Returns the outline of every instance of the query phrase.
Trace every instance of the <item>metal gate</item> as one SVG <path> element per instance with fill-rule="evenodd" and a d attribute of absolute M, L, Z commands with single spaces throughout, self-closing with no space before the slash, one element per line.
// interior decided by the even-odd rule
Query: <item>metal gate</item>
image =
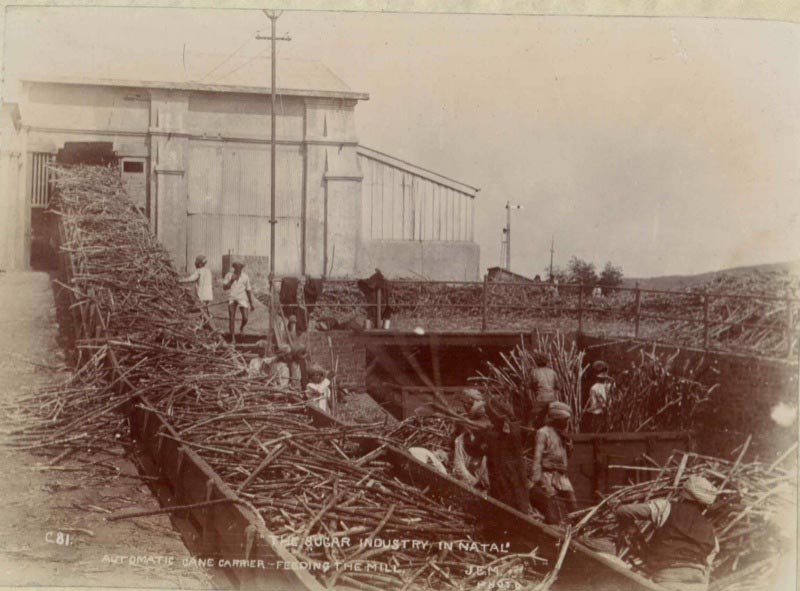
<path fill-rule="evenodd" d="M 211 271 L 221 272 L 223 255 L 232 254 L 269 257 L 270 180 L 269 175 L 269 150 L 262 147 L 224 146 L 209 142 L 192 142 L 188 171 L 188 210 L 187 260 L 192 260 L 199 252 L 207 255 Z M 275 268 L 278 275 L 300 274 L 301 248 L 301 215 L 303 156 L 299 146 L 278 146 L 276 158 L 276 241 Z"/>
<path fill-rule="evenodd" d="M 50 153 L 40 152 L 33 152 L 31 155 L 31 172 L 30 193 L 30 206 L 33 208 L 46 208 L 49 202 L 50 193 L 48 164 L 53 161 L 54 155 Z"/>

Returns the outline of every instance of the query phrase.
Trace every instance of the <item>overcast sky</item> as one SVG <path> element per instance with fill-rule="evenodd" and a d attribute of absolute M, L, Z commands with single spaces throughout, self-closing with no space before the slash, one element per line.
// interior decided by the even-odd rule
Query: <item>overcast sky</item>
<path fill-rule="evenodd" d="M 512 270 L 526 274 L 541 273 L 548 261 L 551 235 L 555 237 L 555 264 L 565 265 L 572 254 L 601 266 L 609 260 L 622 266 L 627 276 L 687 274 L 740 265 L 800 259 L 800 43 L 796 25 L 776 22 L 699 19 L 489 16 L 358 13 L 285 12 L 279 21 L 279 33 L 290 33 L 293 41 L 280 44 L 279 57 L 317 60 L 326 64 L 354 90 L 370 93 L 370 101 L 358 103 L 356 118 L 361 143 L 481 188 L 476 209 L 476 239 L 481 245 L 481 268 L 498 265 L 506 199 L 524 207 L 513 214 Z M 270 21 L 259 11 L 138 9 L 8 8 L 5 41 L 6 94 L 12 99 L 14 76 L 77 61 L 122 61 L 153 53 L 174 61 L 185 51 L 253 55 L 266 49 L 253 35 Z"/>

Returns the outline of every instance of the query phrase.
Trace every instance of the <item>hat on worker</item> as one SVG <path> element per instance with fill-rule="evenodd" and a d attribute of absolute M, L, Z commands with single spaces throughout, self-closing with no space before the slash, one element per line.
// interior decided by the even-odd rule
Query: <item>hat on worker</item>
<path fill-rule="evenodd" d="M 547 414 L 547 419 L 567 419 L 571 418 L 572 414 L 570 407 L 566 403 L 558 401 L 553 401 L 548 405 Z"/>
<path fill-rule="evenodd" d="M 540 350 L 538 350 L 533 352 L 533 359 L 537 366 L 545 366 L 549 364 L 549 357 L 547 353 Z"/>
<path fill-rule="evenodd" d="M 309 376 L 325 376 L 325 371 L 320 365 L 314 364 L 308 368 L 307 372 Z"/>
<path fill-rule="evenodd" d="M 607 363 L 601 360 L 593 362 L 591 367 L 593 372 L 597 374 L 605 373 L 607 374 L 609 370 Z"/>
<path fill-rule="evenodd" d="M 195 260 L 195 264 L 206 264 L 207 260 L 206 256 L 202 254 L 200 254 L 196 256 Z"/>
<path fill-rule="evenodd" d="M 697 475 L 691 475 L 686 481 L 684 485 L 685 492 L 692 498 L 705 505 L 710 505 L 714 503 L 717 495 L 717 491 L 711 482 L 705 478 Z"/>
<path fill-rule="evenodd" d="M 291 347 L 287 344 L 282 344 L 278 346 L 277 350 L 278 354 L 283 355 L 288 355 L 292 353 Z"/>
<path fill-rule="evenodd" d="M 473 388 L 467 388 L 463 390 L 463 394 L 469 398 L 474 401 L 483 401 L 484 397 L 482 393 L 477 389 Z"/>
<path fill-rule="evenodd" d="M 241 269 L 246 265 L 240 261 L 235 261 L 231 263 L 231 266 L 237 269 Z"/>

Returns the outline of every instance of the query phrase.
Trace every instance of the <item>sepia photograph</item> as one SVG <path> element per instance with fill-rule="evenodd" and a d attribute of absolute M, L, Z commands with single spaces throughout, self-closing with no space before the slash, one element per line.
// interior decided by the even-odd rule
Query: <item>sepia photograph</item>
<path fill-rule="evenodd" d="M 797 496 L 800 333 L 800 12 L 786 5 L 687 10 L 668 2 L 403 2 L 326 1 L 207 3 L 187 1 L 169 5 L 3 4 L 0 111 L 0 471 L 0 588 L 163 589 L 258 591 L 780 591 L 797 589 Z"/>

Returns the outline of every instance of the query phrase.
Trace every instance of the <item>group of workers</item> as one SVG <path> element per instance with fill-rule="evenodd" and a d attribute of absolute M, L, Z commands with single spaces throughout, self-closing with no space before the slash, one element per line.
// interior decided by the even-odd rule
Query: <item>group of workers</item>
<path fill-rule="evenodd" d="M 476 389 L 465 390 L 467 416 L 459 422 L 452 446 L 452 476 L 525 513 L 532 506 L 543 515 L 545 523 L 555 526 L 564 523 L 569 513 L 577 510 L 576 494 L 568 475 L 568 462 L 574 446 L 568 429 L 574 414 L 569 405 L 558 400 L 557 377 L 545 353 L 537 351 L 533 356 L 535 366 L 530 373 L 527 396 L 513 409 L 486 397 Z M 636 520 L 652 523 L 654 532 L 641 557 L 654 582 L 667 589 L 678 591 L 707 591 L 711 564 L 720 547 L 712 526 L 705 513 L 715 500 L 717 492 L 707 479 L 694 475 L 688 478 L 678 500 L 655 499 L 645 503 L 613 506 L 625 537 L 639 534 Z M 250 376 L 268 376 L 276 386 L 298 392 L 308 401 L 326 412 L 331 410 L 331 384 L 320 365 L 308 365 L 305 347 L 299 344 L 293 347 L 281 344 L 274 355 L 265 354 L 252 360 L 249 367 Z M 586 406 L 582 409 L 581 432 L 596 432 L 604 429 L 611 382 L 607 364 L 598 360 L 590 368 L 590 387 Z M 227 291 L 231 340 L 235 342 L 235 321 L 237 310 L 241 315 L 240 333 L 248 323 L 248 312 L 254 309 L 251 283 L 240 262 L 234 262 L 223 280 L 223 289 Z M 210 308 L 213 299 L 212 278 L 205 256 L 199 254 L 195 261 L 195 272 L 180 281 L 195 284 L 204 325 L 214 328 Z M 441 449 L 433 452 L 419 446 L 408 450 L 416 458 L 445 474 L 449 454 Z"/>
<path fill-rule="evenodd" d="M 467 419 L 459 425 L 453 442 L 451 475 L 471 486 L 487 491 L 490 495 L 520 511 L 527 512 L 531 506 L 543 515 L 545 523 L 558 526 L 565 522 L 569 514 L 577 510 L 576 494 L 568 475 L 568 463 L 574 445 L 568 429 L 574 414 L 568 404 L 558 401 L 557 380 L 545 354 L 538 352 L 533 355 L 536 366 L 531 372 L 527 403 L 515 410 L 503 408 L 474 388 L 465 390 Z M 648 521 L 655 531 L 640 555 L 645 568 L 654 581 L 666 589 L 686 591 L 705 591 L 708 587 L 711 562 L 720 548 L 713 528 L 705 513 L 716 499 L 716 489 L 707 479 L 695 475 L 688 478 L 678 500 L 655 499 L 646 503 L 622 505 L 611 502 L 622 529 L 622 537 L 640 536 L 636 521 Z M 594 431 L 604 423 L 611 380 L 606 363 L 599 361 L 590 368 L 591 386 L 582 421 L 585 431 Z M 433 454 L 423 448 L 411 448 L 411 454 L 445 474 L 448 454 L 440 451 Z"/>
<path fill-rule="evenodd" d="M 332 393 L 331 382 L 326 376 L 326 372 L 321 366 L 308 363 L 308 357 L 305 346 L 301 342 L 292 346 L 284 344 L 278 346 L 276 352 L 271 355 L 266 353 L 251 360 L 247 371 L 251 377 L 266 377 L 270 379 L 273 386 L 289 391 L 301 393 L 303 398 L 311 404 L 326 412 L 331 412 Z"/>
<path fill-rule="evenodd" d="M 224 275 L 222 287 L 228 294 L 229 331 L 232 343 L 236 342 L 235 324 L 238 310 L 241 317 L 239 332 L 241 335 L 248 322 L 249 312 L 255 309 L 251 282 L 249 277 L 243 270 L 245 264 L 239 261 L 231 262 L 232 269 Z M 195 258 L 195 271 L 187 277 L 178 280 L 182 283 L 195 283 L 203 325 L 213 330 L 215 328 L 210 308 L 213 302 L 213 283 L 212 274 L 207 265 L 207 257 L 201 254 Z"/>
<path fill-rule="evenodd" d="M 251 360 L 247 371 L 253 377 L 268 377 L 274 386 L 300 393 L 302 397 L 322 410 L 330 412 L 332 398 L 331 383 L 321 366 L 308 363 L 305 346 L 299 343 L 293 346 L 283 344 L 278 346 L 275 354 L 268 354 L 264 343 L 264 354 Z M 254 310 L 253 294 L 250 278 L 243 270 L 245 265 L 239 261 L 234 261 L 231 265 L 232 269 L 224 275 L 222 287 L 228 294 L 229 329 L 232 343 L 236 343 L 235 326 L 237 310 L 241 317 L 239 331 L 241 335 L 248 322 L 248 312 Z M 212 274 L 207 265 L 207 258 L 201 254 L 195 258 L 195 272 L 178 280 L 182 283 L 194 283 L 199 304 L 202 324 L 212 330 L 215 329 L 210 307 L 213 302 Z"/>

